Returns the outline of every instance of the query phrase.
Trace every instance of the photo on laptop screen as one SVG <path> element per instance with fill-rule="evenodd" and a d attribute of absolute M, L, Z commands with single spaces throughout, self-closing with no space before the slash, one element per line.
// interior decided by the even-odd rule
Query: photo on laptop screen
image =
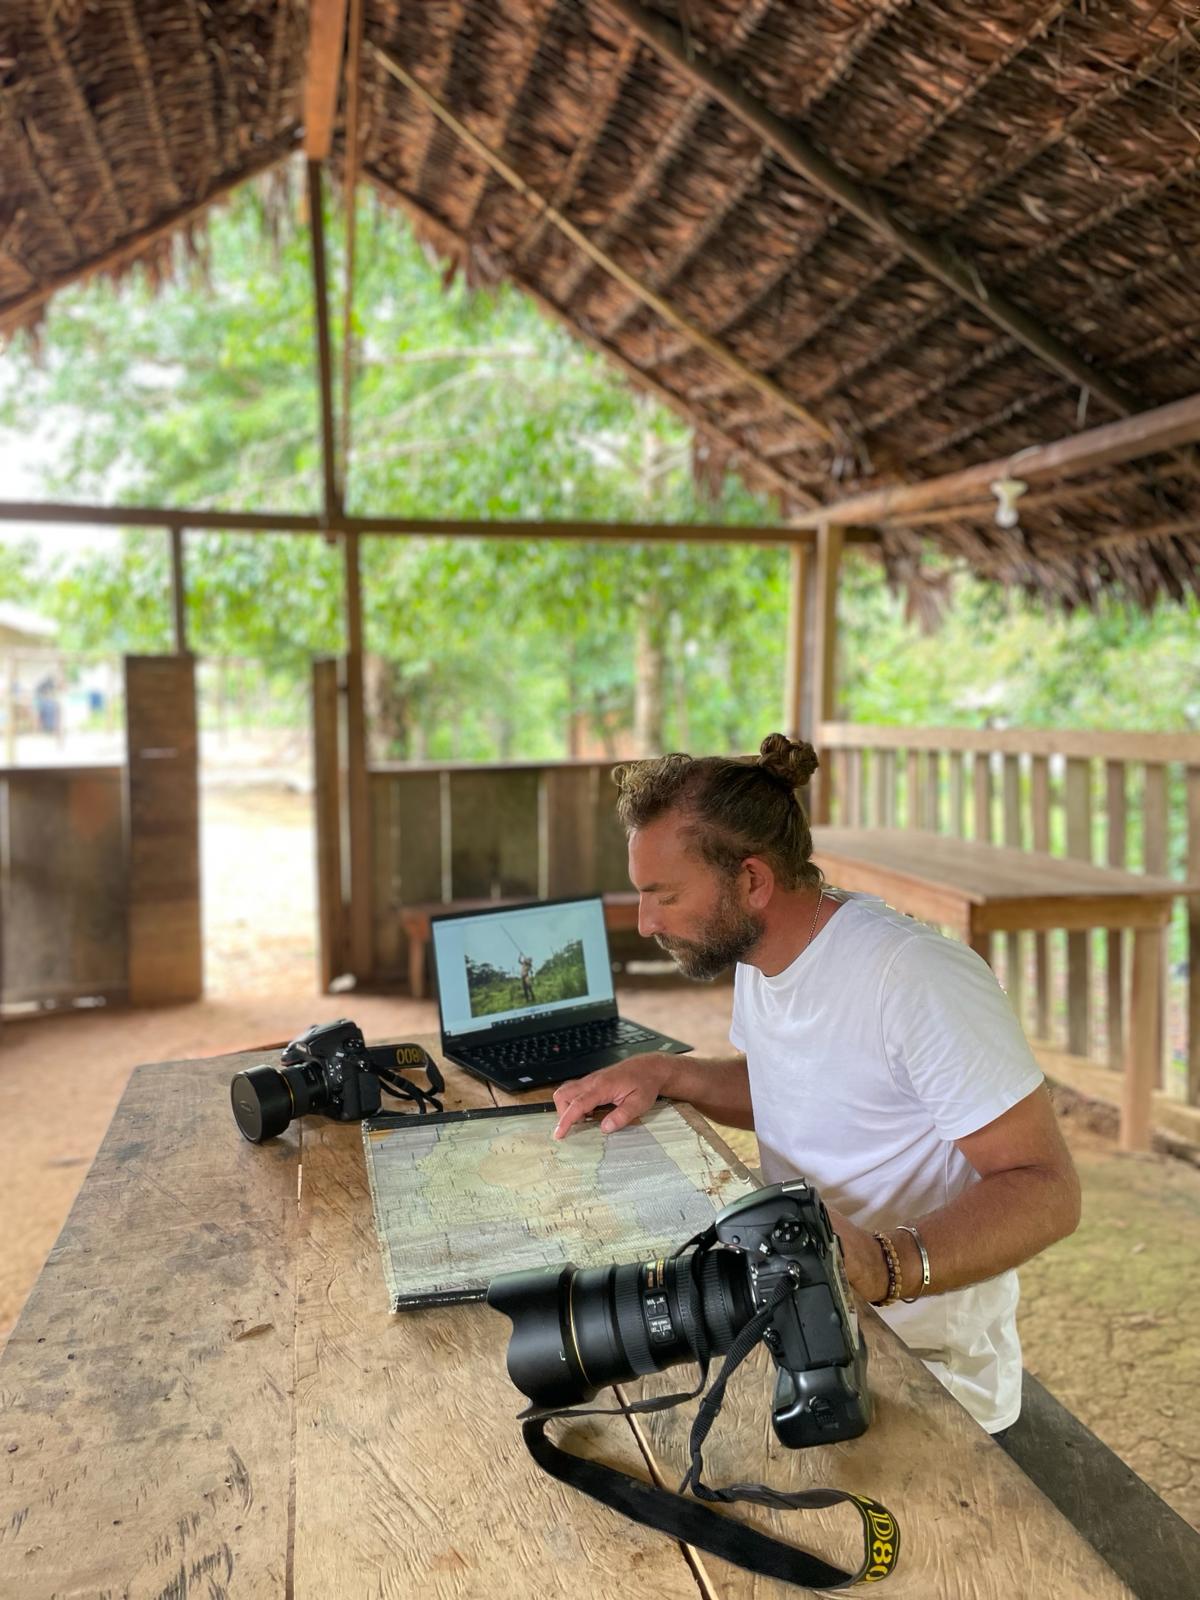
<path fill-rule="evenodd" d="M 542 1015 L 613 1000 L 613 986 L 601 905 L 598 899 L 523 907 L 434 921 L 433 928 L 436 964 L 444 1031 L 452 1036 L 518 1020 L 532 1013 Z"/>
<path fill-rule="evenodd" d="M 469 1005 L 473 1017 L 513 1011 L 558 1000 L 577 999 L 588 993 L 583 938 L 570 936 L 574 930 L 560 926 L 568 917 L 547 918 L 545 925 L 510 926 L 508 919 L 500 919 L 492 926 L 470 930 L 463 944 Z"/>

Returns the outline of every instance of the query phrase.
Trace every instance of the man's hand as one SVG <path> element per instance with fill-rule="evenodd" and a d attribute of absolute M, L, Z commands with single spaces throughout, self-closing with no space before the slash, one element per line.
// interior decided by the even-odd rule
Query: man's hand
<path fill-rule="evenodd" d="M 827 1207 L 830 1222 L 842 1245 L 847 1276 L 853 1289 L 869 1302 L 882 1300 L 887 1295 L 888 1283 L 887 1267 L 880 1245 L 871 1232 L 854 1224 L 832 1208 Z"/>
<path fill-rule="evenodd" d="M 554 1093 L 553 1100 L 560 1114 L 554 1133 L 555 1138 L 563 1138 L 570 1128 L 598 1106 L 612 1104 L 613 1110 L 601 1121 L 601 1131 L 609 1133 L 625 1126 L 643 1115 L 665 1091 L 676 1063 L 676 1057 L 661 1053 L 650 1053 L 628 1058 L 622 1062 L 561 1085 Z"/>

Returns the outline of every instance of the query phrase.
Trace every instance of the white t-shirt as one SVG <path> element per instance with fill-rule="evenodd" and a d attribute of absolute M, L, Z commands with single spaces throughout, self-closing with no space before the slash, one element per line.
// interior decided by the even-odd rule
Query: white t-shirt
<path fill-rule="evenodd" d="M 737 965 L 730 1041 L 747 1056 L 754 1119 L 764 1177 L 770 1184 L 801 1175 L 816 1185 L 825 1202 L 861 1227 L 885 1229 L 943 1207 L 980 1177 L 952 1142 L 984 1127 L 1033 1091 L 1043 1078 L 1006 996 L 986 963 L 968 947 L 891 909 L 873 896 L 833 890 L 843 903 L 812 944 L 776 977 Z M 995 1432 L 1015 1422 L 1021 1406 L 1021 1355 L 1016 1326 L 1018 1275 L 1010 1270 L 975 1286 L 880 1310 L 884 1318 L 985 1429 Z"/>

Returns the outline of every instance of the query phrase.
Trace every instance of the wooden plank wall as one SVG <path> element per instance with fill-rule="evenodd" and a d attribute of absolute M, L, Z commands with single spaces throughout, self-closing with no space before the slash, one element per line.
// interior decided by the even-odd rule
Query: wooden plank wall
<path fill-rule="evenodd" d="M 1200 882 L 1200 735 L 1107 733 L 1072 730 L 974 730 L 955 728 L 899 728 L 827 723 L 818 731 L 818 749 L 834 776 L 833 817 L 841 825 L 923 828 Z M 1128 940 L 1118 929 L 1099 935 L 1007 935 L 992 957 L 1029 1031 L 1039 1039 L 1063 1043 L 1071 1054 L 1097 1054 L 1102 1023 L 1108 1065 L 1119 1070 L 1127 1018 Z M 1190 1104 L 1200 1104 L 1200 894 L 1182 902 L 1177 917 L 1186 924 L 1186 1093 Z M 1064 998 L 1061 1041 L 1055 1041 L 1055 974 Z M 1093 960 L 1101 962 L 1103 993 L 1092 973 Z M 1168 1045 L 1159 1029 L 1159 1055 L 1165 1060 Z"/>
<path fill-rule="evenodd" d="M 65 1001 L 89 996 L 122 999 L 128 990 L 128 945 L 126 923 L 126 859 L 121 768 L 8 769 L 0 772 L 0 999 L 7 1004 L 32 1001 Z"/>
<path fill-rule="evenodd" d="M 570 762 L 503 766 L 380 767 L 371 771 L 370 784 L 374 872 L 372 910 L 375 944 L 374 980 L 388 984 L 406 981 L 408 948 L 398 915 L 405 905 L 487 898 L 549 898 L 628 889 L 626 840 L 615 814 L 615 792 L 609 780 L 612 762 Z M 635 933 L 611 936 L 614 957 L 646 955 L 646 945 Z"/>
<path fill-rule="evenodd" d="M 161 657 L 126 657 L 125 671 L 128 759 L 126 771 L 129 838 L 129 999 L 135 1005 L 174 1004 L 201 997 L 203 976 L 200 895 L 198 750 L 193 657 L 181 655 Z"/>

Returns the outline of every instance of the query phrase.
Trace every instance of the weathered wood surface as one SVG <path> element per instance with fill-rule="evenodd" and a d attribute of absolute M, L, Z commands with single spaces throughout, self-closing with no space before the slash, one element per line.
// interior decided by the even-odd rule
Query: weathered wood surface
<path fill-rule="evenodd" d="M 765 1599 L 788 1592 L 701 1555 L 702 1587 L 680 1547 L 542 1476 L 525 1453 L 514 1414 L 524 1404 L 503 1371 L 509 1324 L 481 1305 L 389 1316 L 357 1127 L 310 1119 L 270 1146 L 253 1148 L 238 1137 L 227 1106 L 230 1072 L 265 1058 L 255 1055 L 139 1068 L 63 1232 L 0 1361 L 4 1451 L 0 1510 L 0 1594 L 35 1600 L 81 1595 L 324 1599 L 406 1595 L 543 1597 L 653 1592 L 670 1600 Z M 710 1482 L 759 1477 L 776 1485 L 827 1482 L 875 1494 L 901 1518 L 906 1547 L 887 1591 L 902 1600 L 961 1600 L 1036 1592 L 1044 1600 L 1114 1600 L 1128 1593 L 1068 1525 L 885 1329 L 872 1328 L 872 1371 L 879 1416 L 863 1440 L 821 1451 L 783 1452 L 766 1426 L 771 1374 L 762 1364 L 736 1382 L 707 1452 Z M 648 1481 L 650 1469 L 626 1421 L 595 1419 L 580 1424 L 568 1442 Z M 780 1518 L 787 1537 L 851 1562 L 859 1535 L 854 1515 L 839 1509 Z M 680 1477 L 692 1408 L 636 1424 L 663 1482 Z M 448 1067 L 448 1107 L 509 1100 Z"/>
<path fill-rule="evenodd" d="M 1105 926 L 1093 920 L 1096 905 L 1103 903 L 1106 915 L 1111 901 L 1129 901 L 1127 925 L 1160 926 L 1164 918 L 1157 904 L 1188 892 L 1189 884 L 1163 876 L 1148 875 L 1026 850 L 923 833 L 916 840 L 905 829 L 849 829 L 820 827 L 813 829 L 814 855 L 845 888 L 850 875 L 911 890 L 912 896 L 926 891 L 931 899 L 941 895 L 970 910 L 977 925 L 997 931 L 1050 926 Z M 1067 922 L 1046 921 L 1047 916 L 1072 918 Z"/>
<path fill-rule="evenodd" d="M 253 1148 L 236 1133 L 228 1105 L 229 1062 L 150 1065 L 135 1071 L 96 1160 L 0 1359 L 0 1595 L 27 1600 L 72 1596 L 281 1596 L 287 1579 L 298 1136 L 293 1130 L 273 1147 Z"/>
<path fill-rule="evenodd" d="M 510 1323 L 480 1303 L 389 1315 L 358 1129 L 317 1122 L 305 1130 L 297 1321 L 295 1600 L 329 1600 L 329 1596 L 569 1596 L 623 1593 L 628 1585 L 678 1600 L 696 1600 L 696 1582 L 678 1546 L 553 1482 L 538 1470 L 525 1450 L 515 1413 L 526 1403 L 507 1378 L 503 1363 Z M 615 1466 L 647 1476 L 628 1425 L 619 1419 L 581 1422 L 571 1441 L 577 1451 L 593 1443 Z M 446 1109 L 493 1103 L 488 1087 L 449 1067 Z"/>

